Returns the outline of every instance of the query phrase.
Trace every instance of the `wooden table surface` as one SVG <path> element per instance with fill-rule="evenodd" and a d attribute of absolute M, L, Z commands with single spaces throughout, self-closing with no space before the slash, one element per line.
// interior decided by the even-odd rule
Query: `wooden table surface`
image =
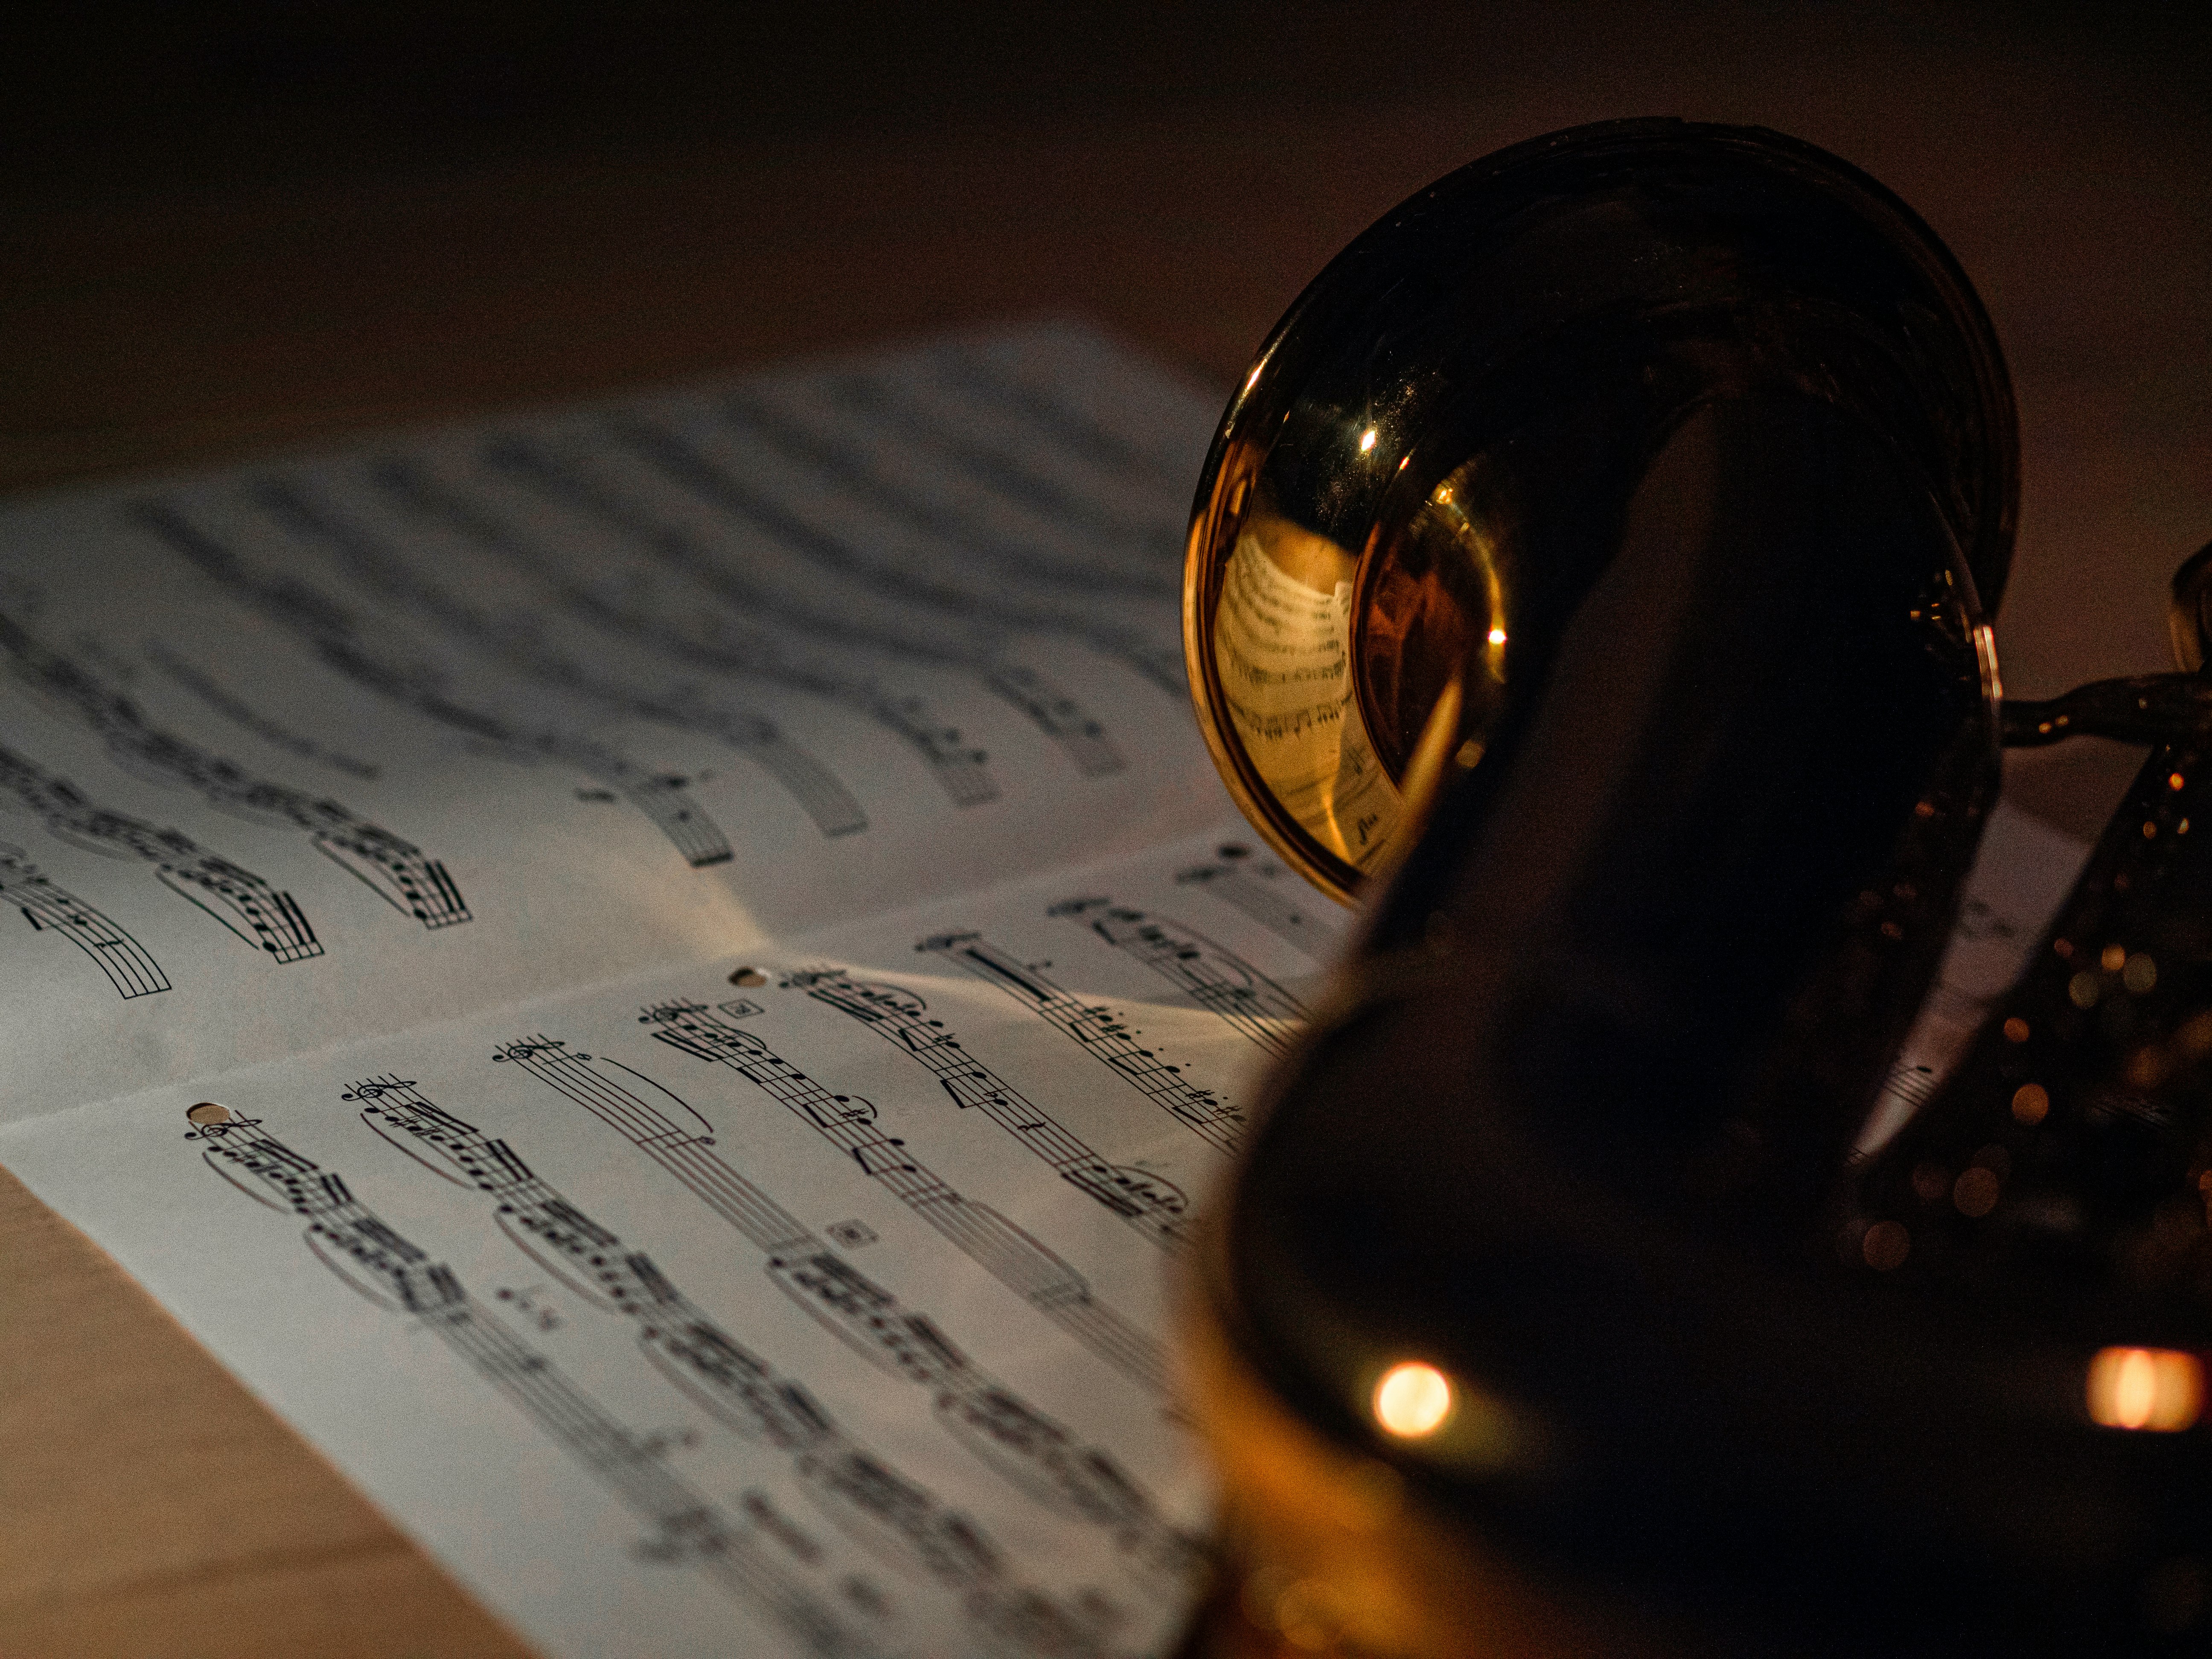
<path fill-rule="evenodd" d="M 1833 149 L 1900 191 L 1952 245 L 1979 286 L 2008 349 L 2021 405 L 2027 483 L 2021 550 L 2000 631 L 2009 689 L 2041 696 L 2081 678 L 2165 666 L 2163 582 L 2212 532 L 2212 125 L 2156 54 L 2074 55 L 2063 39 L 1998 37 L 1942 15 L 1826 7 L 1704 15 L 1694 30 L 1604 14 L 1490 32 L 1473 14 L 1441 33 L 1401 9 L 1334 7 L 1298 46 L 1342 65 L 1333 95 L 1272 96 L 1223 75 L 1168 99 L 1095 100 L 1065 112 L 1003 104 L 871 133 L 854 126 L 676 144 L 611 159 L 558 150 L 237 185 L 21 200 L 0 217 L 0 490 L 232 457 L 382 426 L 648 385 L 1007 316 L 1077 311 L 1108 323 L 1221 391 L 1306 277 L 1364 223 L 1433 177 L 1498 145 L 1583 119 L 1655 112 L 1771 125 Z M 0 1173 L 0 1656 L 507 1655 L 523 1650 L 75 1231 Z M 2098 819 L 2128 754 L 2057 751 L 2014 779 L 2032 808 L 2083 828 Z M 1376 63 L 1419 52 L 1423 73 L 1390 76 Z"/>

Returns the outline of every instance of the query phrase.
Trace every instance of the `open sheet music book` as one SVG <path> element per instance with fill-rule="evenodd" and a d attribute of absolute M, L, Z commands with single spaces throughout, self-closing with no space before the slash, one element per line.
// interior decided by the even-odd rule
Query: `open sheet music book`
<path fill-rule="evenodd" d="M 1343 916 L 1256 850 L 1215 778 L 1188 712 L 1179 639 L 1182 529 L 1218 402 L 1085 328 L 1007 330 L 729 385 L 369 442 L 346 453 L 58 495 L 0 513 L 0 1008 L 8 1053 L 0 1160 L 89 1234 L 464 1582 L 549 1655 L 1143 1655 L 1170 1639 L 1194 1584 L 1207 1500 L 1167 1354 L 1169 1278 L 1201 1195 L 1235 1151 L 1254 1069 L 1282 1045 Z"/>
<path fill-rule="evenodd" d="M 1149 1655 L 1171 1639 L 1197 1583 L 1209 1494 L 1176 1400 L 1169 1286 L 1199 1202 L 1237 1150 L 1256 1070 L 1282 1048 L 1346 919 L 1256 848 L 1216 779 L 1188 712 L 1178 638 L 1182 530 L 1218 402 L 1091 331 L 1071 325 L 1003 331 L 725 386 L 369 442 L 346 453 L 65 494 L 0 512 L 0 1025 L 8 1049 L 0 1161 L 90 1236 L 488 1604 L 549 1655 Z M 2080 847 L 2017 817 L 1992 834 L 2021 879 L 1983 879 L 1966 972 L 1936 1012 L 1954 1024 L 1996 990 L 2079 861 Z M 1957 1047 L 1933 1025 L 1898 1075 L 1893 1116 Z"/>

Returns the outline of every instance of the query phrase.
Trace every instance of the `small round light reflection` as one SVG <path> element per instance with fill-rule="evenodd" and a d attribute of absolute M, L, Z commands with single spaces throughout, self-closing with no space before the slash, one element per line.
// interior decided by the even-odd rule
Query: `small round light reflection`
<path fill-rule="evenodd" d="M 1374 1390 L 1373 1410 L 1376 1421 L 1386 1432 L 1401 1438 L 1417 1438 L 1433 1433 L 1449 1416 L 1453 1404 L 1453 1389 L 1448 1378 L 1437 1368 L 1422 1362 L 1408 1361 L 1392 1365 L 1383 1375 Z"/>
<path fill-rule="evenodd" d="M 2204 1369 L 2194 1355 L 2171 1350 L 2109 1346 L 2099 1352 L 2091 1361 L 2087 1377 L 2087 1405 L 2092 1419 L 2104 1427 L 2171 1432 L 2189 1429 L 2199 1419 L 2204 1400 Z"/>

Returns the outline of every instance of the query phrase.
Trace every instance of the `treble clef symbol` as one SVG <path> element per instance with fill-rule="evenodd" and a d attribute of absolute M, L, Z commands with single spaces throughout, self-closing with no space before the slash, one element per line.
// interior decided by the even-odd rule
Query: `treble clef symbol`
<path fill-rule="evenodd" d="M 393 1079 L 366 1081 L 356 1085 L 353 1091 L 342 1093 L 340 1097 L 344 1100 L 370 1103 L 380 1098 L 383 1094 L 397 1090 L 415 1088 L 415 1081 Z"/>

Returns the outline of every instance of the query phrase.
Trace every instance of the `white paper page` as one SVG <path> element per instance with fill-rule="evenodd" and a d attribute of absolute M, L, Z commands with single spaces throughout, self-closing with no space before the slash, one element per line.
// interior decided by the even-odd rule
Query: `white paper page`
<path fill-rule="evenodd" d="M 1178 612 L 1182 527 L 1217 404 L 1080 325 L 1013 329 L 712 388 L 373 441 L 338 454 L 52 496 L 0 512 L 0 975 L 10 1063 L 0 1121 L 686 959 L 1193 831 L 1226 810 L 1182 689 Z"/>
<path fill-rule="evenodd" d="M 1228 1166 L 1251 1080 L 1298 1019 L 1332 930 L 1274 866 L 1205 836 L 1127 860 L 921 905 L 801 940 L 0 1127 L 0 1160 L 90 1236 L 489 1604 L 550 1655 L 1143 1655 L 1169 1641 L 1195 1588 L 1193 1547 L 1209 1498 L 1193 1445 L 1173 1414 L 1167 1282 L 1188 1237 L 1190 1202 Z"/>
<path fill-rule="evenodd" d="M 1966 884 L 1960 921 L 1941 963 L 1937 978 L 1861 1132 L 1854 1156 L 1870 1158 L 1933 1095 L 1959 1062 L 1990 1008 L 2025 969 L 2090 855 L 2091 846 L 2000 800 L 1991 815 Z"/>

